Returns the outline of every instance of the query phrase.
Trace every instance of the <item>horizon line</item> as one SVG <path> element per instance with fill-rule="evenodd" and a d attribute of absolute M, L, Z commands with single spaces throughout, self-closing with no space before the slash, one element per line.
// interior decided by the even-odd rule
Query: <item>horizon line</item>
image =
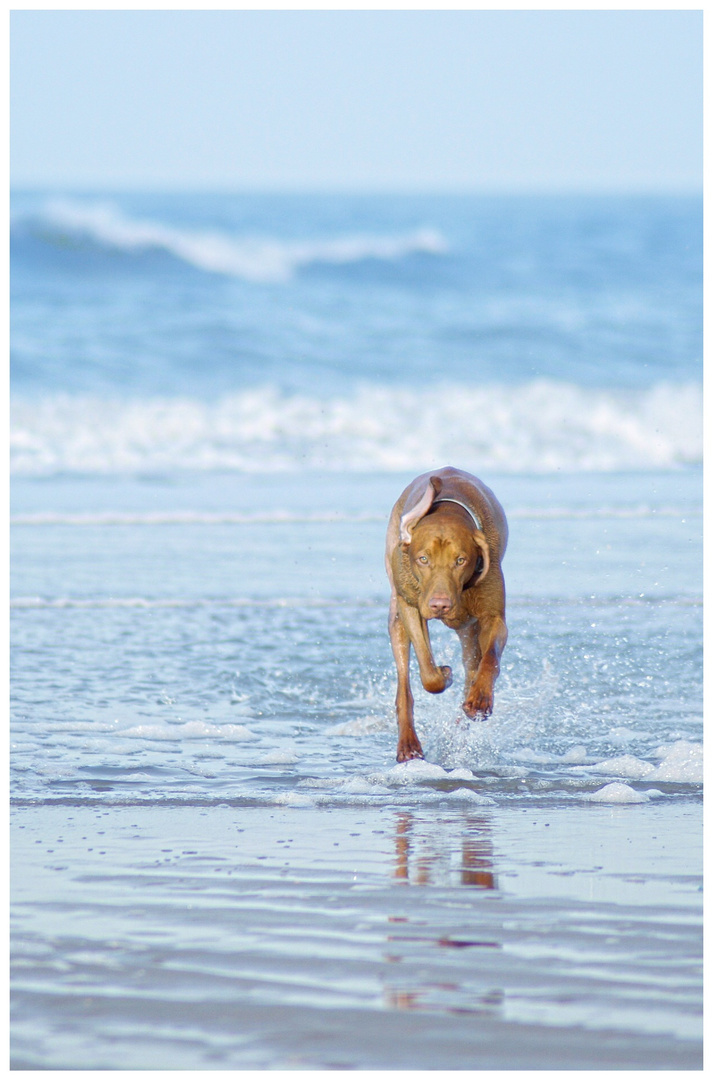
<path fill-rule="evenodd" d="M 439 197 L 523 198 L 612 197 L 704 197 L 704 184 L 634 185 L 563 185 L 503 186 L 429 185 L 420 186 L 370 185 L 351 187 L 342 185 L 302 184 L 288 185 L 227 183 L 159 183 L 153 182 L 119 183 L 77 181 L 48 181 L 10 182 L 9 194 L 45 194 L 66 191 L 76 194 L 130 195 L 135 194 L 176 195 L 207 195 L 309 197 Z"/>

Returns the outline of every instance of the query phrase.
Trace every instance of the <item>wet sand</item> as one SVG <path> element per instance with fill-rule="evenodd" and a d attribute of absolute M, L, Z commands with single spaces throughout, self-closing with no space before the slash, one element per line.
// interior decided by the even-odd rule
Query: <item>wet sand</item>
<path fill-rule="evenodd" d="M 84 804 L 16 807 L 14 926 L 13 1068 L 182 1069 L 560 1069 L 701 1069 L 700 966 L 700 804 L 684 801 L 666 807 L 593 805 L 574 814 L 560 805 L 498 808 L 322 806 L 251 807 L 247 805 L 112 807 Z"/>

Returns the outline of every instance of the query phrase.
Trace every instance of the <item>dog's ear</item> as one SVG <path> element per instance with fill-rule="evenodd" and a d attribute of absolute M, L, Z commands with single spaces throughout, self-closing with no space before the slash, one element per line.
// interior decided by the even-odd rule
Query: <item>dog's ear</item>
<path fill-rule="evenodd" d="M 411 543 L 413 529 L 428 511 L 442 488 L 442 482 L 439 477 L 434 476 L 430 478 L 424 493 L 415 505 L 404 512 L 401 517 L 400 524 L 399 538 L 402 545 L 407 546 Z"/>
<path fill-rule="evenodd" d="M 482 532 L 476 532 L 473 536 L 474 541 L 480 550 L 480 556 L 476 564 L 475 572 L 463 588 L 470 588 L 482 581 L 488 573 L 490 565 L 490 558 L 488 545 Z"/>

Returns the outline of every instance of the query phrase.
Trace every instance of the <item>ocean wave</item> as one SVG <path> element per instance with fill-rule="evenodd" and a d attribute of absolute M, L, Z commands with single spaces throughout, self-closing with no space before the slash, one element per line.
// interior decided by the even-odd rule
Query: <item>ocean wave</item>
<path fill-rule="evenodd" d="M 294 596 L 267 598 L 237 597 L 206 598 L 144 597 L 97 597 L 93 598 L 64 596 L 50 598 L 35 596 L 20 596 L 10 599 L 10 608 L 18 610 L 79 609 L 97 610 L 106 609 L 183 609 L 190 610 L 223 608 L 276 609 L 316 609 L 349 607 L 364 608 L 374 607 L 377 602 L 369 599 L 347 600 Z"/>
<path fill-rule="evenodd" d="M 659 384 L 642 391 L 591 390 L 571 384 L 540 380 L 518 386 L 482 386 L 444 385 L 412 390 L 366 385 L 352 394 L 330 398 L 286 393 L 270 386 L 248 390 L 211 402 L 182 398 L 109 399 L 64 395 L 14 402 L 11 412 L 11 465 L 14 475 L 45 476 L 59 473 L 128 475 L 190 471 L 280 472 L 313 470 L 336 471 L 415 472 L 453 462 L 472 471 L 531 473 L 673 469 L 703 461 L 702 389 L 696 384 Z"/>
<path fill-rule="evenodd" d="M 444 237 L 436 229 L 424 228 L 400 235 L 386 236 L 365 234 L 349 235 L 300 242 L 257 236 L 236 236 L 224 231 L 178 227 L 146 219 L 127 217 L 114 204 L 102 202 L 86 203 L 68 200 L 51 200 L 40 214 L 43 230 L 63 241 L 68 235 L 114 251 L 129 252 L 161 251 L 199 270 L 230 276 L 257 283 L 278 283 L 288 281 L 302 268 L 317 264 L 346 265 L 371 259 L 393 261 L 418 253 L 443 255 L 448 249 Z"/>
<path fill-rule="evenodd" d="M 385 520 L 384 513 L 348 513 L 337 511 L 311 512 L 299 512 L 278 509 L 271 511 L 245 512 L 161 511 L 138 512 L 108 511 L 75 513 L 39 512 L 12 515 L 10 521 L 13 526 L 51 526 L 90 527 L 117 526 L 204 525 L 209 526 L 232 525 L 243 525 L 326 524 L 380 522 Z"/>
<path fill-rule="evenodd" d="M 386 512 L 345 513 L 340 511 L 304 512 L 277 509 L 272 511 L 248 512 L 162 511 L 135 512 L 115 511 L 82 512 L 78 513 L 46 511 L 12 514 L 9 523 L 14 526 L 43 527 L 49 526 L 88 527 L 129 526 L 133 527 L 180 526 L 339 524 L 385 523 L 388 517 Z M 509 507 L 508 519 L 547 520 L 545 521 L 662 518 L 693 518 L 702 516 L 702 506 L 688 503 L 655 506 L 646 504 L 616 506 L 610 505 L 582 508 L 561 506 L 545 507 Z"/>
<path fill-rule="evenodd" d="M 196 598 L 158 597 L 125 597 L 19 596 L 10 598 L 9 605 L 11 609 L 32 611 L 74 609 L 104 610 L 137 609 L 163 609 L 208 610 L 245 608 L 270 610 L 283 609 L 367 609 L 382 606 L 387 601 L 382 597 L 319 598 L 297 595 L 270 598 L 248 597 L 200 597 Z M 704 598 L 695 596 L 657 597 L 608 597 L 597 596 L 590 601 L 581 597 L 536 597 L 520 595 L 510 599 L 511 606 L 529 611 L 545 608 L 549 611 L 575 607 L 580 609 L 589 606 L 600 610 L 614 605 L 619 612 L 625 608 L 649 608 L 653 605 L 661 609 L 700 609 Z"/>

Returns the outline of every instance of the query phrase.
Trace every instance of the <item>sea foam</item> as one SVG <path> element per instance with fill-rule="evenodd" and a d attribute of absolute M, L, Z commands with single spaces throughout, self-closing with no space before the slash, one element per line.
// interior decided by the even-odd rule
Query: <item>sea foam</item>
<path fill-rule="evenodd" d="M 456 460 L 462 467 L 495 472 L 532 473 L 666 469 L 702 462 L 702 391 L 696 384 L 660 384 L 638 391 L 594 390 L 562 382 L 537 380 L 519 385 L 446 385 L 411 389 L 362 384 L 352 394 L 330 397 L 286 393 L 270 386 L 249 389 L 212 401 L 184 398 L 111 399 L 63 395 L 13 402 L 11 425 L 11 464 L 15 475 L 90 474 L 139 474 L 149 472 L 198 471 L 268 472 L 314 470 L 365 471 L 416 471 Z"/>
<path fill-rule="evenodd" d="M 595 803 L 616 804 L 622 805 L 643 803 L 648 801 L 649 797 L 646 793 L 638 791 L 623 783 L 613 782 L 593 793 L 584 795 L 583 798 L 587 801 Z"/>
<path fill-rule="evenodd" d="M 703 784 L 703 744 L 680 740 L 670 745 L 659 747 L 654 755 L 660 762 L 656 765 L 632 755 L 623 755 L 599 761 L 595 764 L 578 766 L 577 771 L 581 773 L 595 773 L 635 780 L 643 780 L 667 783 L 680 783 Z"/>

